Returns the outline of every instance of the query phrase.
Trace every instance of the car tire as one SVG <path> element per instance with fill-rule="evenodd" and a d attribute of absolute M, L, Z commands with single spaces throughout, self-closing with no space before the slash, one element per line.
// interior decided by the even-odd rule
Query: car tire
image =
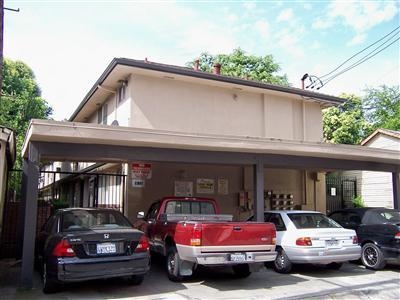
<path fill-rule="evenodd" d="M 139 285 L 143 282 L 144 278 L 144 275 L 132 275 L 129 279 L 129 283 L 133 285 Z"/>
<path fill-rule="evenodd" d="M 288 257 L 283 249 L 278 249 L 277 252 L 277 256 L 274 262 L 274 263 L 273 267 L 276 272 L 284 274 L 290 273 L 290 272 L 292 268 L 292 264 Z"/>
<path fill-rule="evenodd" d="M 334 270 L 338 270 L 342 267 L 343 263 L 333 262 L 328 264 L 325 266 L 329 269 Z"/>
<path fill-rule="evenodd" d="M 173 246 L 168 249 L 167 256 L 166 265 L 167 263 L 167 275 L 170 281 L 179 282 L 183 280 L 183 276 L 180 275 L 180 259 L 179 255 L 175 246 Z"/>
<path fill-rule="evenodd" d="M 250 268 L 248 264 L 237 264 L 239 265 L 234 265 L 233 264 L 232 269 L 234 273 L 235 278 L 247 278 L 251 273 Z"/>
<path fill-rule="evenodd" d="M 49 294 L 54 293 L 58 291 L 58 286 L 53 280 L 49 278 L 47 270 L 47 264 L 45 263 L 43 263 L 42 275 L 43 285 L 43 293 L 45 294 Z"/>
<path fill-rule="evenodd" d="M 380 249 L 379 247 L 372 243 L 367 243 L 362 247 L 361 260 L 363 264 L 367 269 L 378 270 L 382 269 L 384 268 L 386 264 L 385 259 L 383 253 Z"/>

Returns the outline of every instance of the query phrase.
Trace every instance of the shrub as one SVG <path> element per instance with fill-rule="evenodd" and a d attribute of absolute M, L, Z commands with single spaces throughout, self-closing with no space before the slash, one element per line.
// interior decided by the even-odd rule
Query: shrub
<path fill-rule="evenodd" d="M 353 198 L 352 202 L 355 208 L 356 207 L 365 207 L 364 201 L 363 200 L 361 196 L 357 196 Z"/>

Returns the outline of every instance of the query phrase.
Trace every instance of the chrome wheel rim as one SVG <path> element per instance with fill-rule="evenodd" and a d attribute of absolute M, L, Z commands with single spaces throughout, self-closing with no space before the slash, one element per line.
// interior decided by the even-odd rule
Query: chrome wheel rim
<path fill-rule="evenodd" d="M 281 254 L 283 253 L 279 253 L 275 261 L 275 264 L 278 269 L 282 269 L 283 268 L 285 263 L 285 259 L 283 255 Z"/>
<path fill-rule="evenodd" d="M 372 267 L 372 266 L 376 265 L 378 258 L 377 250 L 372 247 L 366 247 L 364 251 L 364 259 L 367 265 Z"/>

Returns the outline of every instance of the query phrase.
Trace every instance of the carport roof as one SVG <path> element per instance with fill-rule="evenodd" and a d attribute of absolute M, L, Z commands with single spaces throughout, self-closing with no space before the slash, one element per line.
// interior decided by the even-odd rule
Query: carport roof
<path fill-rule="evenodd" d="M 115 126 L 110 126 L 90 123 L 64 122 L 49 120 L 36 120 L 31 121 L 25 140 L 22 152 L 24 158 L 28 158 L 28 142 L 37 142 L 68 145 L 74 145 L 75 150 L 88 145 L 118 146 L 122 147 L 173 150 L 190 150 L 203 152 L 252 154 L 257 155 L 261 154 L 303 158 L 308 160 L 317 158 L 322 162 L 329 159 L 340 160 L 344 166 L 349 161 L 361 162 L 368 168 L 368 163 L 391 165 L 391 171 L 400 171 L 400 153 L 396 151 L 379 149 L 359 146 L 331 144 L 319 142 L 306 142 L 254 137 L 202 134 L 193 134 L 178 132 Z M 61 154 L 41 153 L 41 160 L 101 161 L 100 157 L 96 157 L 96 152 L 89 158 L 66 149 Z M 123 157 L 116 150 L 115 154 L 107 153 L 107 157 L 114 161 L 128 161 Z"/>

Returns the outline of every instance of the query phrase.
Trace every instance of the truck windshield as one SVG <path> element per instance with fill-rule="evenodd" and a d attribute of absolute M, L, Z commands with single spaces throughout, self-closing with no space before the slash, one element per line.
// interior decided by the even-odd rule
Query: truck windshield
<path fill-rule="evenodd" d="M 211 202 L 201 201 L 169 201 L 166 206 L 166 208 L 165 213 L 170 214 L 216 214 L 214 206 Z"/>

